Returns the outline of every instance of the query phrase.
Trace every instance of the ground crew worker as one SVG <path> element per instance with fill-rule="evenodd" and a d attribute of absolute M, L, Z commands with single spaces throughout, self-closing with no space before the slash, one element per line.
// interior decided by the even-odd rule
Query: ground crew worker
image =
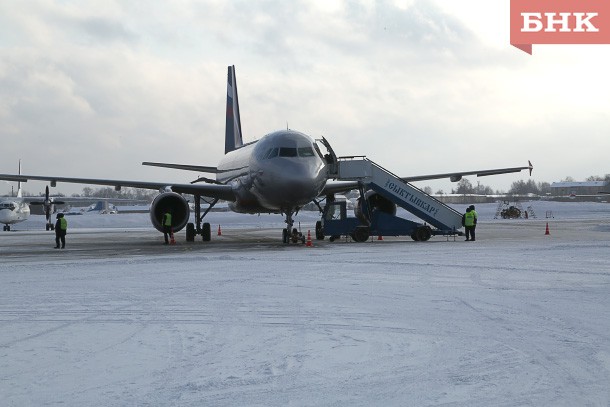
<path fill-rule="evenodd" d="M 61 242 L 61 249 L 65 249 L 65 238 L 67 231 L 67 221 L 65 218 L 63 212 L 56 215 L 57 220 L 55 224 L 55 229 L 56 239 L 55 237 L 56 244 L 55 249 L 60 249 L 60 240 Z"/>
<path fill-rule="evenodd" d="M 468 207 L 465 214 L 463 216 L 463 224 L 465 228 L 466 241 L 475 241 L 475 235 L 474 228 L 476 220 L 475 216 L 475 212 L 469 207 Z"/>
<path fill-rule="evenodd" d="M 474 214 L 475 219 L 476 220 L 478 220 L 478 214 L 475 209 L 475 206 L 474 205 L 470 205 L 470 208 L 471 210 Z M 477 222 L 475 221 L 475 222 L 475 226 Z"/>
<path fill-rule="evenodd" d="M 471 230 L 471 240 L 475 240 L 475 231 L 478 221 L 478 214 L 475 209 L 475 206 L 473 205 L 470 206 L 471 212 L 475 213 L 474 214 L 474 224 Z"/>
<path fill-rule="evenodd" d="M 162 222 L 165 244 L 169 244 L 168 235 L 171 236 L 172 234 L 172 216 L 170 212 L 166 210 L 163 216 Z"/>

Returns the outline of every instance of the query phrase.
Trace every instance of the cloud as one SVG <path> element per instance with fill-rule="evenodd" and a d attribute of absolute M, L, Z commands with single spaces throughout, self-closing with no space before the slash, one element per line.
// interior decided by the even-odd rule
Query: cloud
<path fill-rule="evenodd" d="M 191 174 L 139 166 L 145 160 L 215 165 L 223 151 L 226 65 L 236 64 L 244 135 L 250 140 L 287 125 L 317 137 L 325 135 L 339 154 L 366 154 L 391 170 L 406 175 L 524 164 L 531 158 L 540 180 L 551 181 L 569 174 L 578 179 L 602 173 L 609 142 L 605 136 L 609 130 L 605 48 L 541 47 L 534 57 L 522 55 L 506 44 L 491 46 L 473 22 L 478 17 L 433 1 L 223 1 L 217 0 L 162 3 L 39 0 L 0 4 L 0 128 L 6 140 L 2 172 L 11 172 L 19 156 L 30 173 L 177 181 L 188 181 Z M 506 189 L 517 177 L 513 175 L 483 180 Z M 563 153 L 576 158 L 570 168 L 562 167 L 556 158 Z M 573 152 L 575 136 L 584 153 Z M 497 24 L 501 31 L 508 20 Z"/>

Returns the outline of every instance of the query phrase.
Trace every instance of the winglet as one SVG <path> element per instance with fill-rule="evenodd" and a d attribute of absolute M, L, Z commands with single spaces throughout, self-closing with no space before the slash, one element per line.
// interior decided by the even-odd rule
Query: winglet
<path fill-rule="evenodd" d="M 529 167 L 528 165 L 529 173 L 530 177 L 531 176 L 533 168 L 533 166 L 531 162 L 531 161 L 528 160 Z"/>
<path fill-rule="evenodd" d="M 226 123 L 225 132 L 225 154 L 238 148 L 243 145 L 239 108 L 235 70 L 234 66 L 228 66 L 227 89 Z"/>

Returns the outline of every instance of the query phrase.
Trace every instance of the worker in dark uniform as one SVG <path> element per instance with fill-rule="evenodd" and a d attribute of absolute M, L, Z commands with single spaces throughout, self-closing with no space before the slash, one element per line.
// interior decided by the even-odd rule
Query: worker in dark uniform
<path fill-rule="evenodd" d="M 56 244 L 55 249 L 60 249 L 60 240 L 61 242 L 61 249 L 65 249 L 65 238 L 67 231 L 67 221 L 65 218 L 63 212 L 56 215 L 57 220 L 55 224 L 55 229 L 56 239 L 55 237 Z"/>
<path fill-rule="evenodd" d="M 169 244 L 168 236 L 171 236 L 172 232 L 172 216 L 169 210 L 165 212 L 163 216 L 162 221 L 162 222 L 165 244 Z"/>
<path fill-rule="evenodd" d="M 465 228 L 466 241 L 475 241 L 474 224 L 475 226 L 475 214 L 469 206 L 463 216 L 463 224 Z"/>

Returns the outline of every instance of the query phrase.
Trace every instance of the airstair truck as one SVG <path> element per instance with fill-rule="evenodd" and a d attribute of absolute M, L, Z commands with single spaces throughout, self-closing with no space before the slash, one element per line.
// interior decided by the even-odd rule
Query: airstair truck
<path fill-rule="evenodd" d="M 438 200 L 364 157 L 343 157 L 338 160 L 337 180 L 357 180 L 360 187 L 360 196 L 354 212 L 355 217 L 347 217 L 346 201 L 328 200 L 324 209 L 322 219 L 316 226 L 316 238 L 321 239 L 328 235 L 333 240 L 340 236 L 351 236 L 355 242 L 366 242 L 370 236 L 409 236 L 416 241 L 428 241 L 432 235 L 462 236 L 461 214 Z M 419 223 L 395 216 L 397 206 L 401 207 L 426 222 Z"/>

